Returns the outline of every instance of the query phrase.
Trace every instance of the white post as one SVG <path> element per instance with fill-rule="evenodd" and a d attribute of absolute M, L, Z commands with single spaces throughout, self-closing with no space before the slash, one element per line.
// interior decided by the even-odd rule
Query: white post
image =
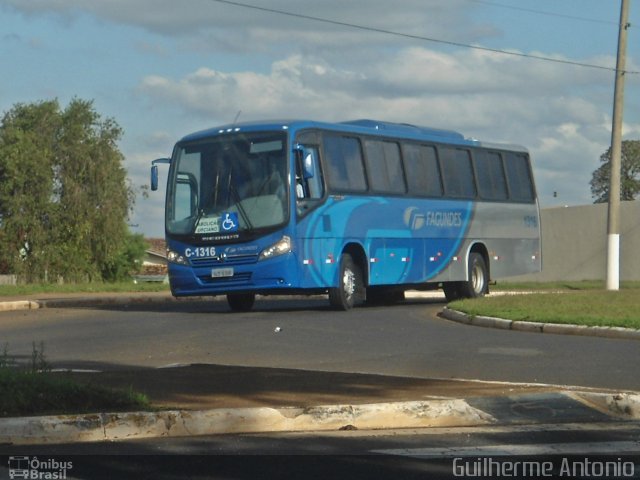
<path fill-rule="evenodd" d="M 624 100 L 624 87 L 627 40 L 627 31 L 629 27 L 628 18 L 629 5 L 628 0 L 621 0 L 621 8 L 617 58 L 615 80 L 610 167 L 610 180 L 608 214 L 608 224 L 607 228 L 608 238 L 607 273 L 607 290 L 619 290 L 620 216 L 620 188 L 622 129 Z"/>

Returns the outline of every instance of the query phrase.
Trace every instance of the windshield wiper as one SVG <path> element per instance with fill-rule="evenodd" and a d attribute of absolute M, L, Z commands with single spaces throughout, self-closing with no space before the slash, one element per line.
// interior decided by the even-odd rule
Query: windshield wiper
<path fill-rule="evenodd" d="M 216 181 L 214 189 L 213 200 L 213 204 L 214 208 L 217 207 L 220 178 L 220 174 L 219 169 L 216 173 Z"/>
<path fill-rule="evenodd" d="M 205 211 L 204 209 L 200 209 L 197 215 L 193 226 L 192 229 L 194 233 L 197 229 L 198 225 L 200 221 L 203 217 L 205 213 Z"/>

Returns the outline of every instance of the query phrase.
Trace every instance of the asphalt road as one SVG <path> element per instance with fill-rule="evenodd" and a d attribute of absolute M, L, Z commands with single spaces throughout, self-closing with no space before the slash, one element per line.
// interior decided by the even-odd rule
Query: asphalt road
<path fill-rule="evenodd" d="M 467 326 L 441 319 L 437 315 L 445 305 L 440 300 L 416 299 L 393 307 L 366 307 L 344 312 L 329 310 L 325 299 L 258 300 L 254 311 L 246 314 L 230 313 L 224 301 L 197 301 L 118 307 L 48 309 L 0 313 L 0 344 L 7 345 L 8 355 L 27 362 L 31 355 L 33 342 L 44 342 L 46 358 L 56 367 L 110 369 L 132 366 L 164 366 L 172 364 L 204 363 L 382 374 L 429 378 L 456 378 L 587 386 L 623 390 L 640 390 L 637 366 L 640 362 L 640 345 L 639 341 L 517 332 Z"/>
<path fill-rule="evenodd" d="M 160 479 L 175 480 L 184 478 L 203 479 L 303 478 L 324 479 L 396 479 L 505 478 L 640 478 L 640 459 L 638 447 L 639 423 L 632 422 L 623 424 L 576 424 L 509 427 L 448 428 L 320 433 L 234 435 L 147 439 L 132 441 L 0 448 L 0 479 L 9 456 L 37 458 L 41 461 L 53 460 L 70 466 L 65 478 L 74 479 Z M 607 463 L 610 469 L 606 475 L 602 469 Z M 513 475 L 514 468 L 519 468 L 520 474 Z M 522 474 L 525 467 L 530 474 Z"/>

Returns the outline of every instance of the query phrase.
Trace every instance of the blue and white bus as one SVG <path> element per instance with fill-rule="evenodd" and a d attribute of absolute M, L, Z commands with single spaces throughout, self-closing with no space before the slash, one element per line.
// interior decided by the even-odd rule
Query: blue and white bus
<path fill-rule="evenodd" d="M 484 143 L 450 131 L 368 120 L 339 123 L 304 121 L 276 121 L 228 125 L 187 135 L 176 144 L 171 158 L 154 160 L 152 168 L 152 190 L 158 189 L 158 163 L 169 163 L 165 221 L 171 291 L 174 296 L 226 295 L 231 310 L 244 311 L 252 309 L 256 294 L 327 294 L 331 305 L 344 311 L 364 302 L 390 303 L 403 299 L 405 290 L 443 289 L 448 300 L 485 295 L 492 280 L 541 270 L 539 209 L 529 156 L 523 147 Z"/>

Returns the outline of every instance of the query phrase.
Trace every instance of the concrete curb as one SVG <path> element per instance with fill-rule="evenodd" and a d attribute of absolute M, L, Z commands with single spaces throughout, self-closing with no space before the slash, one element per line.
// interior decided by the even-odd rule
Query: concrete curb
<path fill-rule="evenodd" d="M 10 311 L 34 309 L 86 307 L 108 305 L 118 305 L 122 306 L 127 305 L 154 304 L 182 302 L 202 298 L 200 297 L 191 297 L 187 299 L 182 299 L 169 296 L 152 296 L 136 295 L 115 296 L 99 296 L 56 298 L 47 299 L 29 300 L 0 301 L 0 311 Z"/>
<path fill-rule="evenodd" d="M 495 423 L 495 419 L 490 415 L 470 406 L 465 400 L 453 399 L 447 400 L 417 401 L 359 405 L 336 405 L 301 408 L 288 407 L 278 408 L 261 407 L 255 408 L 228 408 L 196 411 L 178 410 L 154 412 L 135 412 L 13 418 L 0 419 L 0 442 L 18 445 L 53 443 L 104 441 L 154 437 L 171 437 L 201 435 L 243 433 L 286 432 L 320 431 L 350 429 L 418 428 L 446 426 L 475 426 Z"/>
<path fill-rule="evenodd" d="M 365 430 L 441 427 L 466 427 L 507 424 L 514 424 L 508 420 L 497 418 L 483 410 L 504 408 L 503 397 L 495 397 L 483 402 L 482 409 L 471 406 L 472 400 L 456 399 L 383 403 L 358 405 L 333 405 L 304 408 L 288 407 L 226 408 L 196 411 L 181 410 L 30 417 L 0 419 L 0 444 L 24 445 L 108 441 L 142 438 L 248 433 L 333 431 L 358 429 Z M 575 391 L 564 391 L 558 397 L 582 403 L 591 411 L 597 411 L 616 421 L 640 421 L 640 393 L 606 393 Z M 518 425 L 543 423 L 549 419 L 531 419 L 517 421 Z M 533 397 L 526 395 L 521 397 L 531 404 Z M 508 398 L 518 404 L 518 397 Z"/>
<path fill-rule="evenodd" d="M 640 340 L 640 330 L 618 327 L 587 326 L 566 324 L 543 323 L 524 321 L 516 321 L 491 317 L 468 315 L 462 312 L 450 309 L 446 306 L 441 313 L 441 317 L 460 323 L 483 327 L 504 329 L 537 333 L 572 335 L 593 336 L 609 338 L 628 339 Z"/>
<path fill-rule="evenodd" d="M 22 310 L 35 309 L 40 308 L 39 302 L 35 301 L 23 300 L 18 301 L 14 301 L 0 302 L 0 311 L 9 311 Z"/>
<path fill-rule="evenodd" d="M 625 420 L 636 420 L 640 419 L 640 394 L 629 393 L 607 394 L 595 392 L 573 392 L 568 395 L 581 402 L 606 414 Z"/>
<path fill-rule="evenodd" d="M 179 303 L 195 301 L 220 301 L 224 296 L 204 296 L 182 297 L 173 297 L 169 292 L 165 295 L 147 295 L 141 293 L 139 294 L 120 294 L 97 296 L 86 296 L 51 298 L 46 298 L 34 300 L 26 300 L 0 301 L 0 311 L 6 311 L 32 309 L 59 308 L 77 308 L 98 306 L 113 305 L 119 306 L 152 304 L 175 303 Z M 291 297 L 273 295 L 268 297 L 276 299 Z"/>
<path fill-rule="evenodd" d="M 117 306 L 146 304 L 171 303 L 185 301 L 169 296 L 109 296 L 105 297 L 91 297 L 73 298 L 45 299 L 36 301 L 38 308 L 59 308 L 82 307 L 86 307 L 106 305 L 119 305 Z"/>

